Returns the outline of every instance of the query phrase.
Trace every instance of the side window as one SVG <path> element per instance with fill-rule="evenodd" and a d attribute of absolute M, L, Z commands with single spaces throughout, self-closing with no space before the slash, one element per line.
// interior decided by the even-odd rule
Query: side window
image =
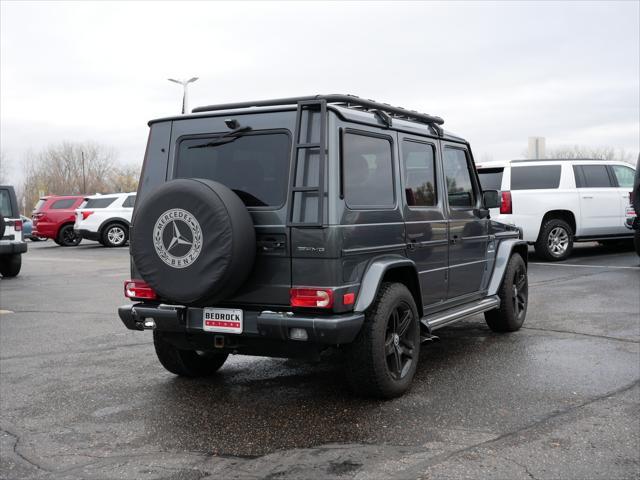
<path fill-rule="evenodd" d="M 453 207 L 473 207 L 475 204 L 475 198 L 468 161 L 464 150 L 445 147 L 444 154 L 444 171 L 447 185 L 448 199 L 449 205 Z"/>
<path fill-rule="evenodd" d="M 72 207 L 76 200 L 77 199 L 63 199 L 55 201 L 51 205 L 50 209 L 68 209 Z"/>
<path fill-rule="evenodd" d="M 4 189 L 0 189 L 0 214 L 4 217 L 12 217 L 13 215 L 10 196 L 9 191 Z"/>
<path fill-rule="evenodd" d="M 576 171 L 576 179 L 578 188 L 609 188 L 613 186 L 605 165 L 581 165 L 579 166 L 574 166 L 574 171 Z"/>
<path fill-rule="evenodd" d="M 122 205 L 125 208 L 133 208 L 135 203 L 136 195 L 129 195 L 125 200 Z"/>
<path fill-rule="evenodd" d="M 619 188 L 633 188 L 633 184 L 635 172 L 632 168 L 627 167 L 618 165 L 613 165 L 612 168 L 616 177 L 618 184 Z"/>
<path fill-rule="evenodd" d="M 106 198 L 89 198 L 83 208 L 105 208 L 112 204 L 115 201 L 116 197 L 110 197 Z"/>
<path fill-rule="evenodd" d="M 561 175 L 561 165 L 549 165 L 547 166 L 537 166 L 513 167 L 511 171 L 511 190 L 547 189 L 555 189 L 559 187 Z"/>
<path fill-rule="evenodd" d="M 403 169 L 405 194 L 408 206 L 435 206 L 437 202 L 436 184 L 435 175 L 435 161 L 434 146 L 404 139 L 402 143 Z"/>
<path fill-rule="evenodd" d="M 391 143 L 388 139 L 352 133 L 345 133 L 343 143 L 343 156 L 344 194 L 347 207 L 360 209 L 373 208 L 390 208 L 395 205 L 394 194 Z"/>

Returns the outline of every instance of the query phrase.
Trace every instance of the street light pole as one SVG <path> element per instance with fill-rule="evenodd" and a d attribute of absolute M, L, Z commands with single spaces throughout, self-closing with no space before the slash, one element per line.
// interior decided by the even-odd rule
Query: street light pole
<path fill-rule="evenodd" d="M 188 80 L 178 80 L 170 78 L 169 81 L 179 84 L 183 86 L 183 95 L 182 110 L 182 114 L 188 113 L 188 84 L 196 81 L 199 77 L 193 77 Z"/>

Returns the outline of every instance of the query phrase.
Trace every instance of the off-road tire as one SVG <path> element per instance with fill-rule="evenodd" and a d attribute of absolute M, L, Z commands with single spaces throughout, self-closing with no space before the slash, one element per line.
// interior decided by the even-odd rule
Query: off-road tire
<path fill-rule="evenodd" d="M 514 253 L 511 257 L 508 264 L 500 287 L 498 293 L 500 300 L 500 308 L 485 312 L 485 320 L 490 329 L 496 332 L 511 332 L 519 330 L 524 322 L 526 316 L 528 301 L 528 285 L 526 264 L 522 257 L 518 253 Z"/>
<path fill-rule="evenodd" d="M 160 332 L 154 331 L 153 335 L 155 348 L 158 359 L 165 369 L 176 375 L 194 378 L 211 376 L 221 368 L 227 359 L 228 354 L 213 353 L 205 352 L 198 352 L 194 350 L 181 350 L 164 340 Z"/>
<path fill-rule="evenodd" d="M 0 273 L 4 277 L 14 277 L 18 275 L 21 269 L 21 254 L 14 254 L 0 257 Z"/>
<path fill-rule="evenodd" d="M 73 232 L 73 224 L 68 224 L 61 227 L 56 239 L 56 243 L 61 246 L 66 247 L 77 246 L 81 242 L 82 238 Z"/>
<path fill-rule="evenodd" d="M 573 248 L 573 240 L 574 232 L 568 223 L 562 219 L 555 218 L 544 221 L 537 240 L 534 246 L 536 254 L 543 259 L 550 261 L 559 261 L 564 260 L 570 256 Z M 567 245 L 562 253 L 557 253 L 553 252 L 550 245 L 551 241 L 550 236 L 557 231 L 564 231 L 567 237 Z"/>
<path fill-rule="evenodd" d="M 104 228 L 101 235 L 100 242 L 104 247 L 113 248 L 122 247 L 126 245 L 129 237 L 129 227 L 121 223 L 116 222 L 108 225 Z M 120 241 L 114 241 L 116 237 L 115 233 L 118 233 L 117 237 L 123 239 Z"/>
<path fill-rule="evenodd" d="M 418 313 L 413 296 L 405 285 L 398 283 L 383 283 L 372 306 L 366 311 L 365 320 L 359 333 L 355 340 L 348 348 L 346 354 L 346 376 L 352 390 L 358 395 L 382 398 L 392 398 L 400 396 L 408 390 L 415 374 L 419 358 L 420 346 L 420 330 Z M 401 368 L 400 378 L 394 378 L 388 363 L 395 353 L 388 354 L 388 347 L 397 348 L 388 342 L 391 333 L 389 329 L 393 323 L 392 315 L 399 307 L 411 313 L 410 322 L 405 331 L 405 341 L 412 341 L 411 350 L 405 344 L 399 345 L 402 341 L 393 343 L 411 352 L 410 362 Z M 401 356 L 405 354 L 399 354 L 401 366 L 403 361 Z"/>

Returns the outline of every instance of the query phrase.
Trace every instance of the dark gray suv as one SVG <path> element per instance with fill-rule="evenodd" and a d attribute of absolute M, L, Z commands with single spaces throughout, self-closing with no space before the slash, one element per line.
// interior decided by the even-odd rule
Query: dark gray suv
<path fill-rule="evenodd" d="M 153 329 L 156 352 L 164 368 L 176 374 L 190 377 L 211 375 L 221 367 L 229 354 L 317 357 L 331 347 L 343 352 L 348 381 L 357 393 L 386 398 L 402 395 L 409 387 L 416 370 L 421 343 L 436 338 L 432 331 L 483 311 L 490 329 L 501 332 L 519 330 L 525 318 L 527 306 L 527 247 L 516 228 L 491 221 L 488 209 L 498 205 L 498 191 L 481 191 L 469 143 L 443 130 L 441 118 L 348 95 L 327 95 L 198 107 L 190 115 L 152 120 L 131 230 L 132 280 L 125 282 L 125 295 L 136 302 L 119 308 L 119 315 L 128 329 Z"/>

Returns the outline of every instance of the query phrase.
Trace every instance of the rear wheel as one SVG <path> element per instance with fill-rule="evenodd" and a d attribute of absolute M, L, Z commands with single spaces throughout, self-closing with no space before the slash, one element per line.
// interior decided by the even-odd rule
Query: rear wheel
<path fill-rule="evenodd" d="M 67 247 L 72 246 L 76 246 L 80 243 L 82 238 L 75 233 L 72 224 L 68 224 L 63 226 L 60 230 L 57 237 L 56 242 L 59 245 Z"/>
<path fill-rule="evenodd" d="M 103 230 L 100 243 L 107 247 L 121 247 L 127 244 L 128 236 L 128 228 L 122 224 L 115 223 L 107 226 Z"/>
<path fill-rule="evenodd" d="M 15 254 L 11 255 L 0 257 L 0 273 L 4 277 L 14 277 L 18 275 L 21 269 L 21 254 Z"/>
<path fill-rule="evenodd" d="M 547 260 L 554 261 L 559 261 L 568 258 L 573 248 L 573 231 L 568 223 L 560 218 L 546 220 L 541 229 L 538 239 L 535 244 L 535 250 L 537 255 Z"/>
<path fill-rule="evenodd" d="M 355 393 L 381 398 L 393 398 L 401 395 L 408 390 L 415 374 L 419 357 L 420 345 L 420 335 L 418 313 L 413 297 L 405 285 L 398 283 L 383 283 L 375 301 L 366 313 L 365 321 L 357 338 L 349 347 L 347 354 L 347 379 Z"/>
<path fill-rule="evenodd" d="M 526 265 L 522 257 L 518 254 L 513 254 L 510 259 L 501 284 L 498 294 L 500 301 L 500 308 L 485 312 L 485 319 L 491 330 L 498 332 L 510 332 L 519 330 L 524 322 L 526 316 L 528 301 L 528 282 Z"/>
<path fill-rule="evenodd" d="M 222 367 L 228 356 L 228 354 L 205 352 L 201 352 L 193 350 L 180 350 L 164 339 L 161 332 L 154 331 L 153 335 L 155 348 L 158 359 L 165 369 L 174 374 L 187 377 L 202 377 L 211 376 Z"/>

